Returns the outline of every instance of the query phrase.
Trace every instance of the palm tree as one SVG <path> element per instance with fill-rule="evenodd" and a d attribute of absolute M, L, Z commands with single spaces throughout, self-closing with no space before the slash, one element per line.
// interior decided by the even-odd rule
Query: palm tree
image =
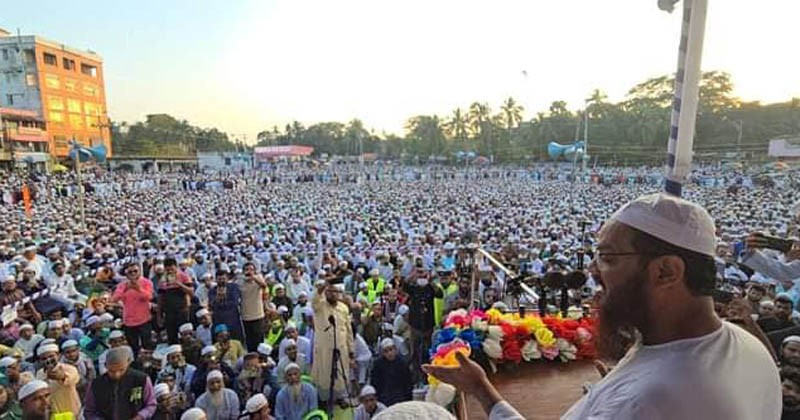
<path fill-rule="evenodd" d="M 451 138 L 460 142 L 464 142 L 466 139 L 469 121 L 460 108 L 456 108 L 453 112 L 450 119 L 444 123 L 447 133 Z"/>
<path fill-rule="evenodd" d="M 508 97 L 505 101 L 501 107 L 503 117 L 503 121 L 506 127 L 509 131 L 516 126 L 522 121 L 522 115 L 524 108 L 520 105 L 511 97 Z"/>
<path fill-rule="evenodd" d="M 484 146 L 485 149 L 492 149 L 489 144 L 488 133 L 491 122 L 491 111 L 489 106 L 484 103 L 475 102 L 470 106 L 468 120 L 469 118 L 469 127 L 479 146 Z M 491 150 L 487 151 L 491 154 Z"/>

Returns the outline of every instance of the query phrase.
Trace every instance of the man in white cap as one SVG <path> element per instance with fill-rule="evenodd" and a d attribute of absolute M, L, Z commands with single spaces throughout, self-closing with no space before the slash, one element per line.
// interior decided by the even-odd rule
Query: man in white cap
<path fill-rule="evenodd" d="M 278 385 L 282 386 L 284 384 L 285 374 L 285 370 L 289 364 L 297 364 L 301 369 L 301 374 L 308 374 L 308 364 L 306 361 L 306 355 L 300 352 L 296 342 L 292 338 L 285 341 L 284 356 L 280 358 L 275 371 Z"/>
<path fill-rule="evenodd" d="M 442 407 L 434 403 L 419 401 L 411 401 L 402 403 L 389 407 L 374 417 L 374 420 L 456 420 L 456 417 Z"/>
<path fill-rule="evenodd" d="M 195 333 L 196 338 L 202 342 L 205 347 L 213 344 L 213 330 L 211 315 L 208 309 L 202 308 L 195 313 L 198 324 Z"/>
<path fill-rule="evenodd" d="M 208 418 L 205 412 L 202 409 L 194 407 L 196 408 L 191 408 L 186 411 L 181 415 L 180 420 L 207 420 Z"/>
<path fill-rule="evenodd" d="M 150 419 L 156 411 L 157 402 L 152 383 L 147 375 L 139 371 L 129 368 L 132 358 L 132 351 L 127 345 L 109 350 L 106 360 L 106 373 L 96 378 L 91 385 L 85 400 L 84 415 L 85 419 L 109 419 L 113 420 L 138 419 Z"/>
<path fill-rule="evenodd" d="M 187 395 L 191 395 L 191 385 L 193 376 L 196 370 L 195 365 L 187 364 L 184 358 L 180 344 L 176 344 L 168 347 L 165 352 L 164 352 L 167 358 L 167 364 L 162 369 L 162 373 L 166 372 L 174 374 L 176 385 L 179 391 L 186 393 Z"/>
<path fill-rule="evenodd" d="M 19 339 L 15 342 L 14 348 L 17 349 L 23 353 L 26 359 L 32 357 L 34 348 L 45 338 L 42 335 L 34 334 L 34 328 L 30 323 L 25 323 L 19 327 Z"/>
<path fill-rule="evenodd" d="M 277 394 L 275 406 L 275 414 L 278 419 L 295 420 L 302 420 L 305 415 L 317 408 L 318 400 L 318 395 L 314 386 L 308 383 L 301 381 L 301 368 L 296 364 L 292 363 L 287 366 L 285 372 L 285 384 Z"/>
<path fill-rule="evenodd" d="M 87 388 L 95 378 L 95 370 L 94 365 L 81 351 L 77 341 L 73 340 L 68 340 L 61 344 L 62 357 L 61 362 L 72 366 L 76 368 L 80 377 L 77 389 L 82 401 Z"/>
<path fill-rule="evenodd" d="M 28 420 L 49 420 L 50 416 L 50 407 L 51 403 L 50 398 L 51 392 L 47 383 L 40 380 L 32 380 L 20 388 L 17 397 L 19 399 L 22 411 L 22 418 Z"/>
<path fill-rule="evenodd" d="M 311 374 L 314 383 L 318 386 L 322 401 L 334 400 L 346 394 L 346 386 L 341 369 L 334 383 L 334 395 L 330 397 L 331 372 L 334 350 L 338 353 L 342 366 L 348 368 L 355 354 L 355 348 L 349 309 L 347 304 L 341 301 L 341 290 L 334 284 L 319 286 L 312 299 L 312 304 L 314 315 L 313 365 Z M 336 342 L 334 347 L 334 333 Z M 335 325 L 331 325 L 331 320 Z"/>
<path fill-rule="evenodd" d="M 270 408 L 268 400 L 263 394 L 256 394 L 247 400 L 245 407 L 245 414 L 249 416 L 249 420 L 275 420 L 270 414 Z"/>
<path fill-rule="evenodd" d="M 196 401 L 195 406 L 202 409 L 206 414 L 210 420 L 236 420 L 239 416 L 239 399 L 237 395 L 233 390 L 225 388 L 224 380 L 222 372 L 218 370 L 213 370 L 207 374 L 206 381 L 206 392 L 201 395 Z"/>
<path fill-rule="evenodd" d="M 202 342 L 194 337 L 194 326 L 190 323 L 184 323 L 179 328 L 180 345 L 181 345 L 183 353 L 187 363 L 196 366 L 200 362 L 201 351 L 204 346 Z"/>
<path fill-rule="evenodd" d="M 371 420 L 375 416 L 388 408 L 377 399 L 377 394 L 375 388 L 369 385 L 365 385 L 362 389 L 359 395 L 359 400 L 360 404 L 356 407 L 354 415 L 354 420 Z"/>
<path fill-rule="evenodd" d="M 54 414 L 69 412 L 75 413 L 80 412 L 81 406 L 81 401 L 77 390 L 77 386 L 80 380 L 80 375 L 75 367 L 64 363 L 59 362 L 59 347 L 55 344 L 42 344 L 37 350 L 38 361 L 41 367 L 36 374 L 36 378 L 47 382 L 51 390 L 51 409 Z"/>
<path fill-rule="evenodd" d="M 2 373 L 6 376 L 7 385 L 15 394 L 22 385 L 20 379 L 20 362 L 17 358 L 10 356 L 4 356 L 0 361 L 0 373 Z"/>
<path fill-rule="evenodd" d="M 386 337 L 380 343 L 380 357 L 375 361 L 371 376 L 371 384 L 375 387 L 378 400 L 385 404 L 387 407 L 397 403 L 411 400 L 413 386 L 411 372 L 408 368 L 408 363 L 403 357 L 399 355 L 393 339 Z"/>
<path fill-rule="evenodd" d="M 174 398 L 172 397 L 169 385 L 165 383 L 158 383 L 153 388 L 157 406 L 153 419 L 172 419 L 177 418 L 178 413 Z"/>
<path fill-rule="evenodd" d="M 714 258 L 716 247 L 715 222 L 703 208 L 693 203 L 665 194 L 651 194 L 632 201 L 613 214 L 600 231 L 596 257 L 590 266 L 591 275 L 604 288 L 604 295 L 599 304 L 597 335 L 598 348 L 602 356 L 618 356 L 626 337 L 640 337 L 621 362 L 600 382 L 562 417 L 566 419 L 600 418 L 763 419 L 775 419 L 781 416 L 781 388 L 776 366 L 764 345 L 744 330 L 717 318 L 711 296 L 716 286 L 716 268 Z M 483 369 L 476 363 L 458 354 L 459 367 L 437 367 L 426 365 L 425 370 L 443 381 L 476 396 L 491 419 L 522 419 L 489 382 Z"/>
<path fill-rule="evenodd" d="M 304 358 L 309 365 L 313 363 L 311 359 L 312 351 L 312 342 L 307 338 L 299 335 L 298 329 L 296 325 L 293 321 L 288 321 L 284 330 L 284 337 L 279 346 L 279 354 L 278 356 L 279 360 L 285 356 L 285 350 L 289 340 L 293 340 L 296 345 L 299 352 L 305 356 Z"/>
<path fill-rule="evenodd" d="M 783 339 L 780 350 L 780 360 L 781 366 L 792 366 L 800 369 L 800 336 L 792 335 Z"/>

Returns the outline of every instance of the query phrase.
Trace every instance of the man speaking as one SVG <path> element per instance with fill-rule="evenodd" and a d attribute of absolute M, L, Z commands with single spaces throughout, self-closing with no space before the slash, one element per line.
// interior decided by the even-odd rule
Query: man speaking
<path fill-rule="evenodd" d="M 715 224 L 705 209 L 693 203 L 665 194 L 653 194 L 638 198 L 619 209 L 601 229 L 596 257 L 590 266 L 590 272 L 603 288 L 603 296 L 599 303 L 597 336 L 598 350 L 602 356 L 615 357 L 635 338 L 635 342 L 615 368 L 564 414 L 563 419 L 777 419 L 781 417 L 781 385 L 777 369 L 765 347 L 754 337 L 742 329 L 717 318 L 711 296 L 716 284 L 714 255 L 716 245 Z M 492 419 L 522 419 L 490 383 L 485 373 L 479 365 L 458 354 L 460 366 L 451 368 L 426 365 L 424 369 L 439 379 L 475 396 Z"/>

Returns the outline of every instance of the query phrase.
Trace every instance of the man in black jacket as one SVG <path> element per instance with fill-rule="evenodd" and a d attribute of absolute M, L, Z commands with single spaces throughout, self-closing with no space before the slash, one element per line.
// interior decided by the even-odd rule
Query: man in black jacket
<path fill-rule="evenodd" d="M 107 372 L 94 380 L 86 396 L 84 407 L 84 417 L 88 420 L 104 419 L 109 420 L 144 420 L 152 417 L 156 409 L 156 399 L 150 378 L 146 374 L 130 368 L 132 350 L 126 346 L 108 349 L 105 363 Z"/>
<path fill-rule="evenodd" d="M 381 352 L 381 357 L 375 362 L 372 373 L 371 383 L 375 388 L 377 392 L 378 401 L 387 406 L 407 401 L 411 401 L 413 387 L 411 373 L 409 369 L 408 364 L 398 353 L 392 338 L 385 338 L 380 342 Z"/>
<path fill-rule="evenodd" d="M 427 351 L 431 347 L 432 335 L 435 325 L 434 298 L 444 298 L 442 289 L 433 285 L 430 278 L 430 273 L 422 267 L 422 261 L 418 260 L 415 268 L 407 280 L 403 285 L 403 289 L 409 296 L 407 304 L 410 309 L 409 314 L 409 323 L 411 327 L 411 344 L 412 371 L 415 381 L 421 382 L 424 375 L 421 371 L 421 365 L 427 362 Z"/>

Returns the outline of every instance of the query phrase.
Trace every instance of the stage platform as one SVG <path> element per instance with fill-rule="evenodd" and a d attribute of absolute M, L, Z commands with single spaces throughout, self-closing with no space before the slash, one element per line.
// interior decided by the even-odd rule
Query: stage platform
<path fill-rule="evenodd" d="M 501 366 L 496 374 L 490 375 L 490 379 L 504 397 L 528 420 L 547 420 L 558 419 L 575 402 L 582 396 L 582 385 L 586 382 L 595 383 L 601 379 L 591 361 L 573 361 L 565 364 L 554 362 L 511 364 Z M 483 420 L 488 418 L 477 401 L 471 397 L 467 397 L 466 413 L 469 420 Z"/>

